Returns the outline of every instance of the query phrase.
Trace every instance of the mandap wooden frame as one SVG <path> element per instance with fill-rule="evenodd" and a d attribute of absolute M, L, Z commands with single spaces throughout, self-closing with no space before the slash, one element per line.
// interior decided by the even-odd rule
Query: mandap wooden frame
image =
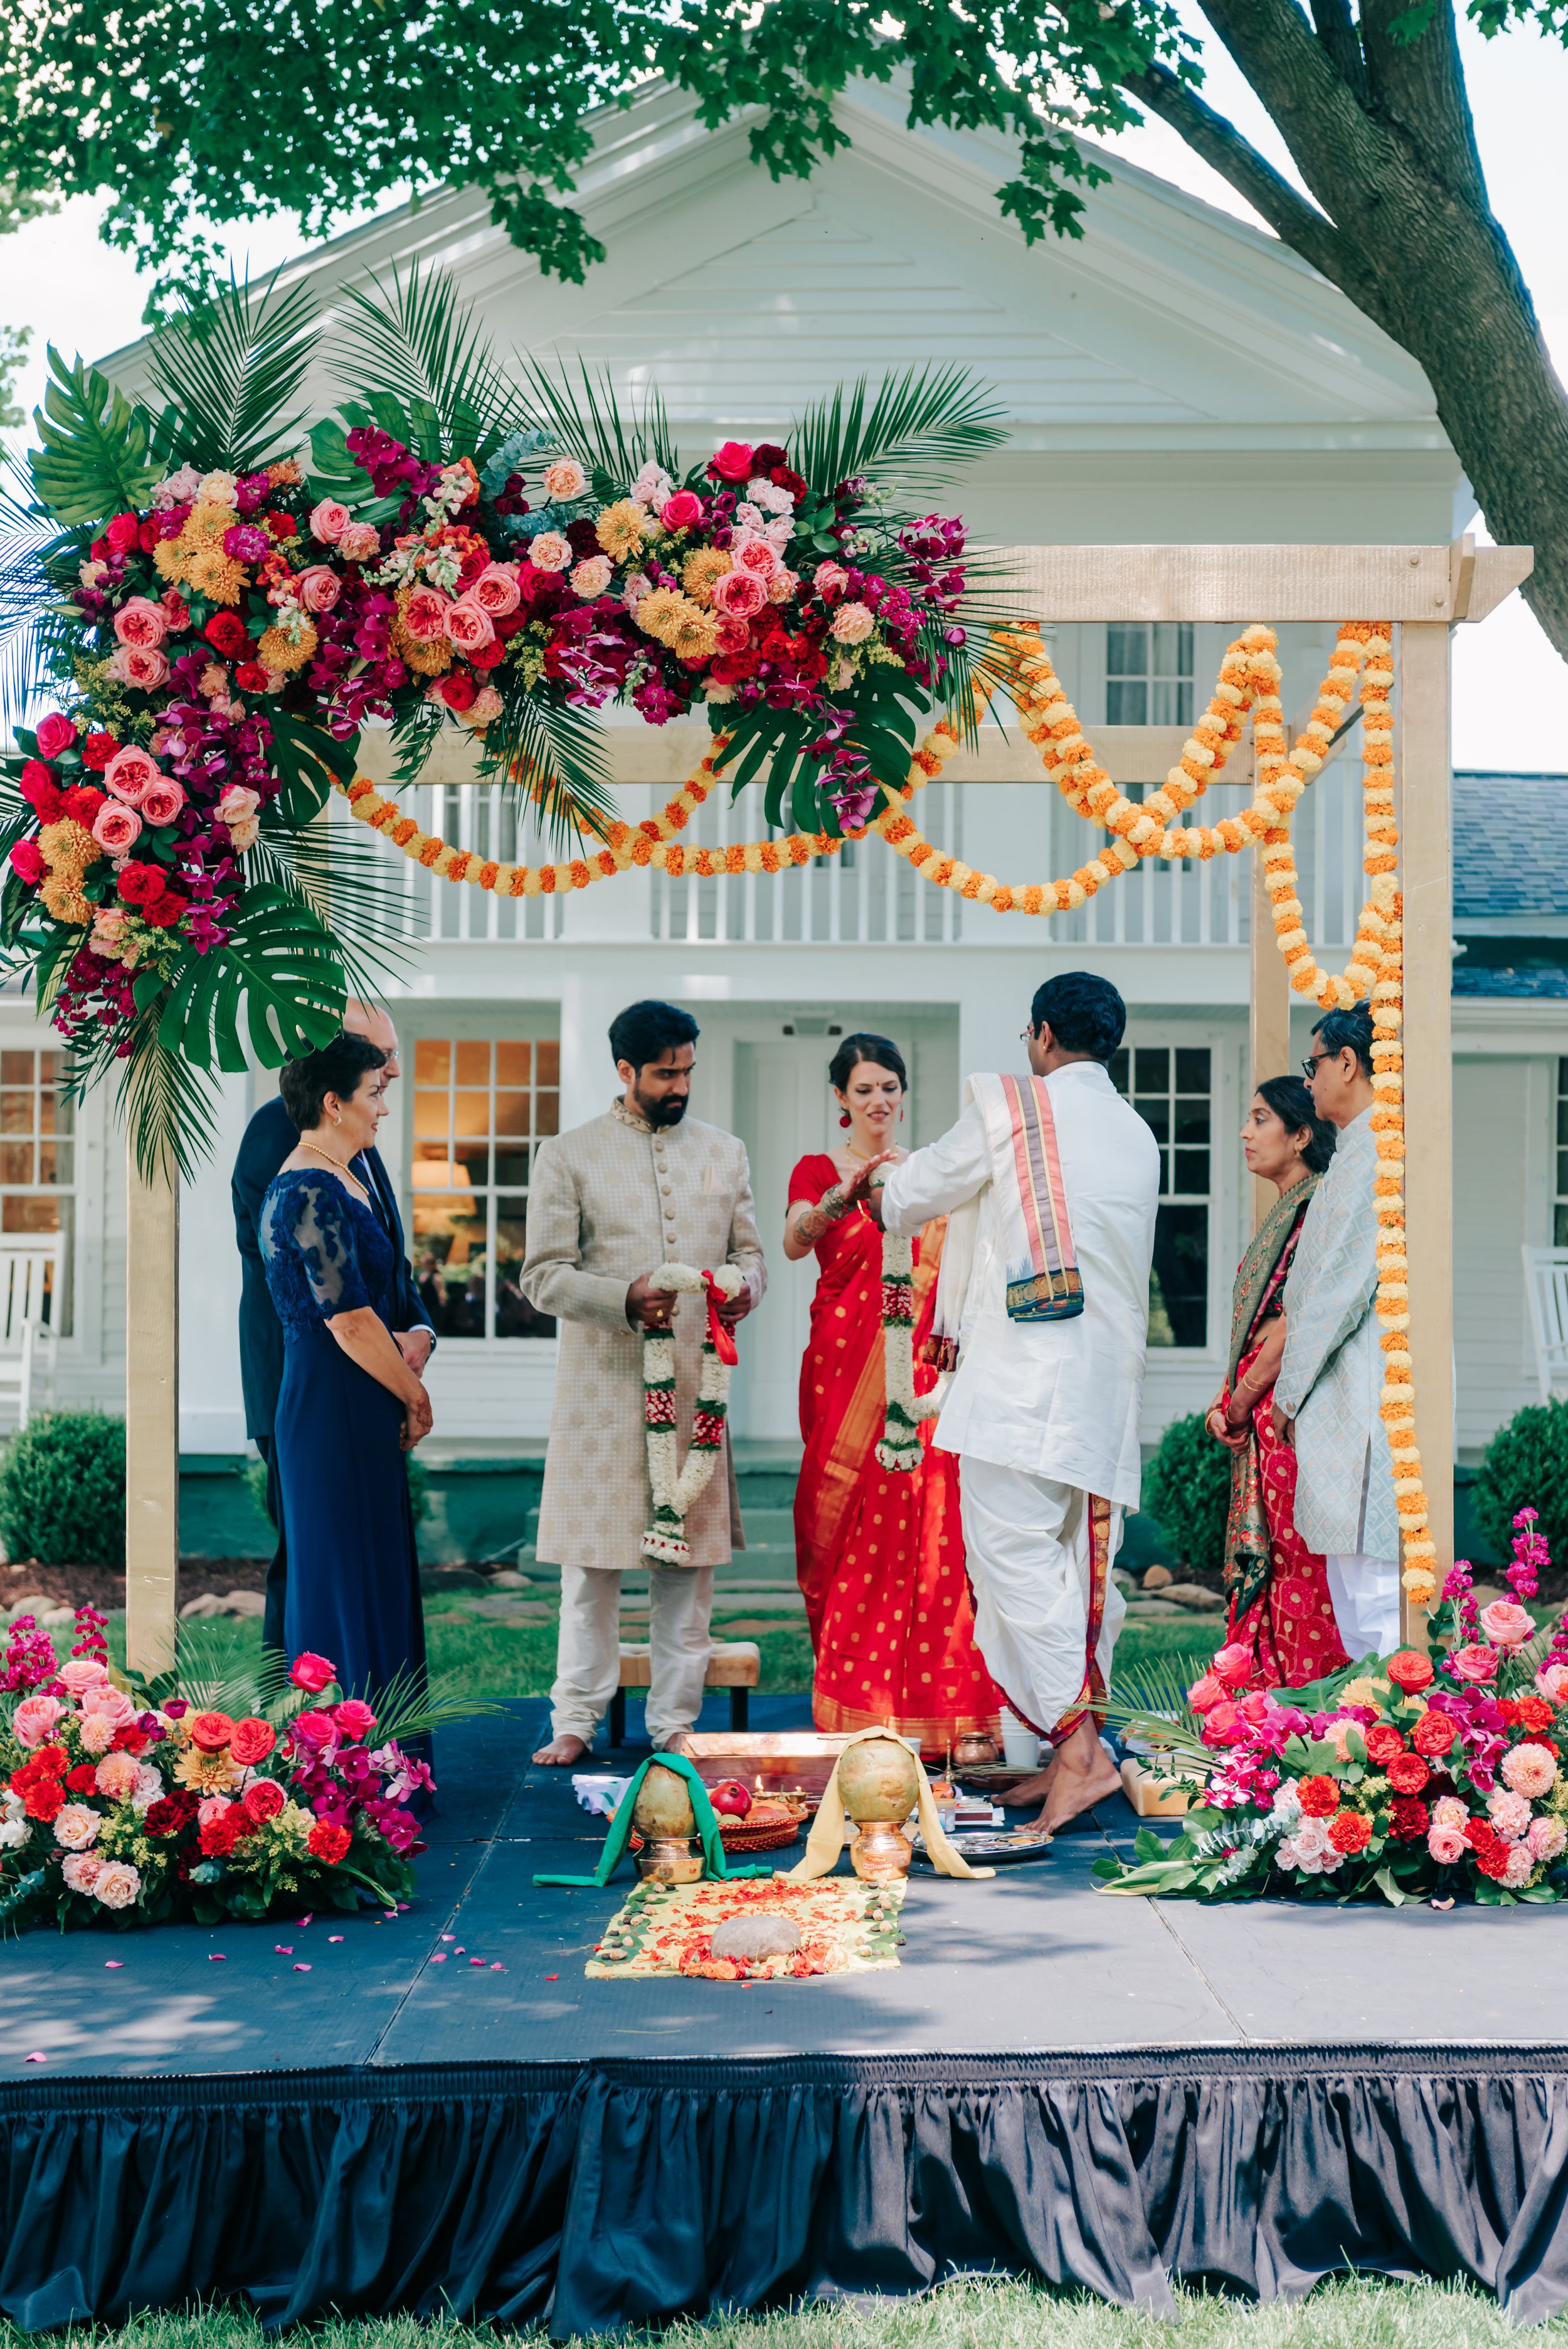
<path fill-rule="evenodd" d="M 1246 621 L 1334 623 L 1350 617 L 1396 622 L 1398 705 L 1396 771 L 1404 899 L 1406 1174 L 1410 1329 L 1418 1447 L 1425 1462 L 1439 1577 L 1453 1560 L 1453 1370 L 1451 1153 L 1451 852 L 1449 722 L 1449 630 L 1484 620 L 1532 571 L 1532 549 L 1478 546 L 1469 535 L 1445 545 L 1049 545 L 1014 549 L 1021 606 L 1054 624 L 1175 620 L 1243 625 Z M 175 1178 L 144 1180 L 128 1151 L 127 1660 L 150 1675 L 170 1668 L 175 1655 L 178 1548 L 179 1202 Z M 1287 1065 L 1291 992 L 1254 857 L 1250 1045 L 1254 1068 Z M 1425 1645 L 1425 1616 L 1403 1600 L 1405 1638 Z"/>

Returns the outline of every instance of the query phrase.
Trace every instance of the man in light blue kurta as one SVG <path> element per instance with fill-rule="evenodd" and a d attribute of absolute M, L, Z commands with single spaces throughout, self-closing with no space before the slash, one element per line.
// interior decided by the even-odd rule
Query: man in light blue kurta
<path fill-rule="evenodd" d="M 1340 1129 L 1336 1154 L 1308 1207 L 1283 1299 L 1287 1340 L 1274 1390 L 1275 1418 L 1292 1422 L 1298 1464 L 1295 1524 L 1306 1547 L 1326 1556 L 1328 1583 L 1341 1640 L 1351 1659 L 1392 1652 L 1399 1640 L 1398 1534 L 1391 1458 L 1379 1412 L 1384 1367 L 1374 1306 L 1377 1279 L 1375 1181 L 1378 1167 L 1372 1128 L 1371 1020 L 1364 1009 L 1329 1012 L 1314 1030 L 1314 1059 L 1306 1065 L 1315 1109 Z"/>

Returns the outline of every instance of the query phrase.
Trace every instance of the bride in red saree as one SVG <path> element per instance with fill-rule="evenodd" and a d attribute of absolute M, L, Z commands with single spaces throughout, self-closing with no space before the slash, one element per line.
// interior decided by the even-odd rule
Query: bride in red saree
<path fill-rule="evenodd" d="M 887 1039 L 860 1034 L 843 1040 L 829 1071 L 848 1132 L 841 1153 L 802 1157 L 789 1178 L 784 1252 L 793 1261 L 815 1251 L 820 1269 L 799 1393 L 804 1455 L 794 1504 L 797 1568 L 816 1658 L 812 1715 L 819 1729 L 836 1733 L 882 1725 L 920 1740 L 923 1753 L 938 1758 L 965 1731 L 997 1735 L 999 1698 L 975 1647 L 960 1521 L 957 1457 L 931 1447 L 932 1421 L 921 1423 L 922 1463 L 911 1472 L 885 1469 L 875 1457 L 887 1401 L 882 1302 L 883 1234 L 858 1200 L 868 1164 L 891 1151 L 903 1111 L 908 1081 L 901 1054 Z M 935 1374 L 919 1364 L 921 1337 L 930 1323 L 944 1226 L 931 1225 L 914 1245 L 915 1393 L 930 1393 Z"/>

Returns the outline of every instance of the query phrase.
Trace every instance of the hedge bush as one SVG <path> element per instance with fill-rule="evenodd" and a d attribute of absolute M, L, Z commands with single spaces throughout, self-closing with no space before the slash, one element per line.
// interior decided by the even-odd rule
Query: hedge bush
<path fill-rule="evenodd" d="M 1554 1564 L 1568 1567 L 1568 1404 L 1556 1400 L 1525 1407 L 1496 1433 L 1488 1447 L 1471 1489 L 1474 1516 L 1487 1541 L 1492 1564 L 1505 1563 L 1511 1556 L 1513 1515 L 1528 1505 L 1539 1511 L 1540 1531 L 1549 1542 Z"/>
<path fill-rule="evenodd" d="M 122 1570 L 125 1563 L 126 1445 L 124 1420 L 93 1411 L 39 1414 L 12 1438 L 0 1460 L 0 1537 L 12 1561 L 34 1558 L 46 1565 L 98 1564 Z"/>
<path fill-rule="evenodd" d="M 430 1507 L 429 1470 L 417 1452 L 404 1455 L 408 1480 L 414 1524 L 418 1527 L 428 1515 Z M 258 1515 L 269 1523 L 266 1502 L 267 1471 L 265 1463 L 258 1459 L 247 1464 L 244 1474 L 249 1492 Z"/>
<path fill-rule="evenodd" d="M 1231 1485 L 1231 1455 L 1205 1429 L 1201 1413 L 1174 1420 L 1165 1430 L 1155 1455 L 1143 1473 L 1141 1508 L 1155 1518 L 1181 1564 L 1191 1569 L 1218 1570 L 1222 1567 Z"/>

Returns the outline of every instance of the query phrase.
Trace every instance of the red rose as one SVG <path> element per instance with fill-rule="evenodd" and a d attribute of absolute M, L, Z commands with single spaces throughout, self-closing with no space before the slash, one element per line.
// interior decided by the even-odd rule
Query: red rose
<path fill-rule="evenodd" d="M 716 451 L 707 469 L 708 472 L 727 481 L 744 483 L 751 478 L 754 461 L 754 450 L 750 444 L 728 441 Z"/>
<path fill-rule="evenodd" d="M 119 749 L 117 738 L 105 730 L 88 733 L 83 743 L 81 754 L 84 765 L 90 769 L 100 770 L 107 768 Z"/>
<path fill-rule="evenodd" d="M 1400 1754 L 1388 1764 L 1387 1774 L 1390 1787 L 1398 1795 L 1418 1795 L 1427 1784 L 1430 1774 L 1427 1763 L 1418 1754 Z"/>
<path fill-rule="evenodd" d="M 327 1820 L 318 1820 L 308 1836 L 308 1848 L 311 1854 L 331 1867 L 339 1864 L 349 1850 L 352 1838 L 348 1831 L 341 1826 Z"/>
<path fill-rule="evenodd" d="M 661 508 L 660 520 L 665 529 L 671 532 L 691 528 L 699 521 L 701 511 L 700 502 L 692 492 L 682 490 L 675 493 Z"/>
<path fill-rule="evenodd" d="M 58 788 L 51 770 L 41 759 L 28 759 L 23 765 L 19 781 L 19 788 L 24 797 L 36 805 L 37 792 L 57 793 Z"/>
<path fill-rule="evenodd" d="M 163 875 L 160 866 L 143 864 L 133 860 L 124 864 L 118 877 L 118 890 L 122 902 L 133 905 L 140 905 L 162 894 Z"/>
<path fill-rule="evenodd" d="M 1366 1849 L 1371 1839 L 1371 1823 L 1361 1812 L 1342 1808 L 1335 1815 L 1328 1830 L 1329 1841 L 1336 1850 L 1347 1855 L 1356 1855 Z"/>
<path fill-rule="evenodd" d="M 207 641 L 224 657 L 250 657 L 253 650 L 252 641 L 243 625 L 235 613 L 227 609 L 220 609 L 211 616 L 202 632 Z"/>
<path fill-rule="evenodd" d="M 108 548 L 113 554 L 123 557 L 139 546 L 141 524 L 139 517 L 133 512 L 124 512 L 110 520 L 105 533 Z"/>
<path fill-rule="evenodd" d="M 807 493 L 809 486 L 804 478 L 786 465 L 780 464 L 769 469 L 769 479 L 774 486 L 787 492 L 797 502 Z"/>
<path fill-rule="evenodd" d="M 264 1720 L 252 1715 L 235 1721 L 228 1742 L 231 1754 L 235 1762 L 245 1767 L 254 1767 L 273 1751 L 276 1742 L 276 1731 Z"/>
<path fill-rule="evenodd" d="M 90 831 L 108 795 L 90 785 L 78 784 L 61 793 L 59 802 L 60 812 L 80 823 Z"/>
<path fill-rule="evenodd" d="M 61 712 L 49 712 L 40 720 L 36 730 L 36 740 L 40 756 L 45 759 L 57 758 L 76 742 L 77 732 L 75 723 Z"/>
<path fill-rule="evenodd" d="M 489 644 L 476 649 L 467 655 L 471 667 L 477 670 L 487 671 L 500 662 L 505 657 L 505 645 L 502 641 L 493 640 Z"/>
<path fill-rule="evenodd" d="M 85 1795 L 96 1791 L 96 1765 L 90 1763 L 78 1765 L 68 1772 L 65 1783 L 71 1791 Z"/>
<path fill-rule="evenodd" d="M 1429 1709 L 1417 1719 L 1412 1733 L 1412 1741 L 1417 1754 L 1434 1756 L 1449 1752 L 1458 1734 L 1457 1725 L 1447 1714 L 1435 1709 Z"/>
<path fill-rule="evenodd" d="M 1307 1777 L 1300 1782 L 1297 1790 L 1300 1806 L 1305 1816 L 1326 1817 L 1335 1813 L 1339 1806 L 1340 1789 L 1336 1781 L 1329 1775 L 1320 1775 Z"/>
<path fill-rule="evenodd" d="M 256 692 L 265 690 L 269 672 L 257 661 L 243 661 L 236 667 L 234 682 L 239 690 Z"/>
<path fill-rule="evenodd" d="M 166 891 L 154 900 L 144 904 L 142 909 L 143 917 L 150 925 L 170 928 L 178 925 L 185 911 L 188 901 L 177 892 Z"/>
<path fill-rule="evenodd" d="M 46 868 L 42 854 L 36 842 L 25 840 L 17 843 L 10 852 L 9 862 L 12 869 L 20 879 L 30 885 L 36 885 L 42 880 Z"/>
<path fill-rule="evenodd" d="M 1392 1724 L 1378 1723 L 1366 1730 L 1365 1740 L 1368 1762 L 1382 1768 L 1406 1752 L 1404 1737 Z"/>
<path fill-rule="evenodd" d="M 145 554 L 151 554 L 159 543 L 161 535 L 160 517 L 150 516 L 141 523 L 138 541 L 140 551 Z"/>
<path fill-rule="evenodd" d="M 461 713 L 470 708 L 477 697 L 478 688 L 472 676 L 461 671 L 453 671 L 438 680 L 437 688 L 438 697 L 451 710 Z"/>
<path fill-rule="evenodd" d="M 197 1713 L 189 1724 L 191 1740 L 203 1752 L 218 1753 L 229 1746 L 235 1725 L 233 1720 L 225 1713 L 214 1710 Z"/>
<path fill-rule="evenodd" d="M 65 1805 L 66 1792 L 58 1778 L 45 1775 L 31 1783 L 23 1792 L 24 1805 L 28 1816 L 46 1824 L 52 1823 Z"/>
<path fill-rule="evenodd" d="M 778 444 L 764 443 L 757 446 L 752 452 L 752 467 L 758 474 L 771 475 L 773 469 L 786 464 L 787 450 Z"/>
<path fill-rule="evenodd" d="M 284 1789 L 278 1781 L 263 1777 L 248 1788 L 242 1799 L 243 1806 L 252 1820 L 259 1825 L 279 1815 L 285 1806 L 287 1798 Z"/>
<path fill-rule="evenodd" d="M 297 1715 L 290 1725 L 290 1732 L 294 1748 L 313 1754 L 320 1752 L 335 1743 L 339 1734 L 337 1723 L 330 1713 L 307 1711 Z"/>
<path fill-rule="evenodd" d="M 359 1699 L 346 1699 L 334 1708 L 334 1717 L 338 1730 L 345 1736 L 356 1742 L 364 1739 L 376 1725 L 377 1717 L 367 1703 Z"/>
<path fill-rule="evenodd" d="M 1417 1692 L 1429 1685 L 1434 1676 L 1432 1665 L 1427 1656 L 1415 1650 L 1402 1650 L 1394 1655 L 1384 1667 L 1387 1676 L 1408 1694 Z"/>
<path fill-rule="evenodd" d="M 1425 1838 L 1429 1824 L 1429 1814 L 1426 1803 L 1413 1797 L 1402 1796 L 1396 1799 L 1392 1806 L 1392 1831 L 1396 1838 L 1402 1841 L 1418 1842 Z"/>
<path fill-rule="evenodd" d="M 318 1693 L 335 1680 L 335 1666 L 324 1657 L 310 1651 L 302 1651 L 294 1660 L 289 1676 L 294 1684 L 312 1694 Z"/>

